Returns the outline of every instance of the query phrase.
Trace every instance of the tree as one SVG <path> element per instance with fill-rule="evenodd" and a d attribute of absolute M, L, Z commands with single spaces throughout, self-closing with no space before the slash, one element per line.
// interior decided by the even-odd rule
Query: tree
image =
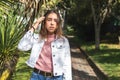
<path fill-rule="evenodd" d="M 91 0 L 91 8 L 94 22 L 95 34 L 95 49 L 97 50 L 101 49 L 99 48 L 100 42 L 100 32 L 101 26 L 107 16 L 107 15 L 111 13 L 112 5 L 114 4 L 114 0 L 101 0 L 103 1 L 99 0 L 95 1 L 97 0 Z"/>
<path fill-rule="evenodd" d="M 17 0 L 0 0 L 0 16 L 2 16 L 1 13 L 2 13 L 9 15 L 8 12 L 9 14 L 9 11 L 13 10 L 14 6 L 15 3 L 19 1 Z"/>
<path fill-rule="evenodd" d="M 68 6 L 66 17 L 67 21 L 66 21 L 68 25 L 73 25 L 71 26 L 74 30 L 74 33 L 76 33 L 76 35 L 80 38 L 85 41 L 89 41 L 93 40 L 94 32 L 92 29 L 93 29 L 93 23 L 91 17 L 92 19 L 90 5 L 89 3 L 91 3 L 87 0 L 69 0 L 69 2 L 66 2 L 67 8 Z"/>
<path fill-rule="evenodd" d="M 88 37 L 92 39 L 90 40 L 93 40 L 93 38 L 90 37 L 94 36 L 94 34 L 95 34 L 95 49 L 99 49 L 100 39 L 101 26 L 104 22 L 105 19 L 111 16 L 112 12 L 113 13 L 115 14 L 113 6 L 114 7 L 115 7 L 117 3 L 118 6 L 118 4 L 120 1 L 120 0 L 86 0 L 82 1 L 84 0 L 79 1 L 75 0 L 70 0 L 66 3 L 70 5 L 70 10 L 66 13 L 68 13 L 67 16 L 68 20 L 70 24 L 76 26 L 74 27 L 78 35 L 78 31 L 79 32 L 79 36 L 81 36 L 80 34 L 82 34 L 83 31 L 83 35 L 81 35 L 86 38 L 84 39 L 87 40 L 87 38 L 85 37 L 86 35 L 86 33 L 88 33 L 88 32 L 92 34 L 93 34 L 92 36 L 88 35 L 90 36 L 87 35 L 87 37 Z M 117 13 L 118 11 L 119 13 L 118 7 L 116 9 Z M 92 25 L 93 27 L 94 25 L 94 29 L 93 29 Z M 92 32 L 96 32 L 94 33 L 92 33 Z M 66 1 L 68 0 L 63 0 Z M 91 30 L 90 29 L 92 28 L 92 30 Z M 115 16 L 117 15 L 113 15 Z M 89 31 L 87 30 L 89 29 Z M 90 31 L 91 31 L 92 31 L 91 33 Z M 83 30 L 84 29 L 86 30 Z"/>

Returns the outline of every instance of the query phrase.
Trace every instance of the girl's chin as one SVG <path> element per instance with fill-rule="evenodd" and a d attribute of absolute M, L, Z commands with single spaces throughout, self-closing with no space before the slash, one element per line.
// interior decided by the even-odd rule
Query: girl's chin
<path fill-rule="evenodd" d="M 48 30 L 48 32 L 55 32 L 55 30 Z"/>
<path fill-rule="evenodd" d="M 47 32 L 50 33 L 51 33 L 51 34 L 55 32 L 56 31 L 51 31 L 53 30 Z"/>

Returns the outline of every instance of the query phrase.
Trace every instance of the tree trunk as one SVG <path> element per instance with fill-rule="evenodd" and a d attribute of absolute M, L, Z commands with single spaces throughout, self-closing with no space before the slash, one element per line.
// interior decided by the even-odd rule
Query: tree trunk
<path fill-rule="evenodd" d="M 100 25 L 96 25 L 95 28 L 95 49 L 98 50 L 100 49 L 99 44 L 100 46 L 100 26 L 102 25 L 98 24 Z"/>
<path fill-rule="evenodd" d="M 93 1 L 91 0 L 91 8 L 94 22 L 95 32 L 95 49 L 97 50 L 101 49 L 99 48 L 100 44 L 100 32 L 101 26 L 104 21 L 104 20 L 108 13 L 109 14 L 111 11 L 112 0 L 108 0 L 108 3 L 106 7 L 104 8 L 103 8 L 99 6 L 98 5 L 99 8 L 97 9 L 101 9 L 99 11 L 101 12 L 97 13 L 96 13 L 95 9 L 96 10 L 94 6 Z"/>
<path fill-rule="evenodd" d="M 100 38 L 100 24 L 98 27 L 98 21 L 97 17 L 95 13 L 95 9 L 93 5 L 93 2 L 91 0 L 91 6 L 93 18 L 94 22 L 95 32 L 95 49 L 98 50 L 99 50 Z"/>

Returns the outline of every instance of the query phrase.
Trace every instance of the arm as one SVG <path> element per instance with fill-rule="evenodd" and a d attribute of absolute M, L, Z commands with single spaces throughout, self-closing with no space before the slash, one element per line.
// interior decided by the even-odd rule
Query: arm
<path fill-rule="evenodd" d="M 64 68 L 63 66 L 64 70 L 64 79 L 62 80 L 72 80 L 72 74 L 71 63 L 71 59 L 70 48 L 68 40 L 66 38 L 65 45 L 65 57 Z"/>
<path fill-rule="evenodd" d="M 34 34 L 34 30 L 37 29 L 37 28 L 39 25 L 44 19 L 44 17 L 40 17 L 33 25 L 31 29 L 26 33 L 20 41 L 18 45 L 18 49 L 22 51 L 27 51 L 31 49 L 33 45 L 33 43 L 37 42 L 39 38 L 39 34 Z"/>
<path fill-rule="evenodd" d="M 31 49 L 33 45 L 33 43 L 35 43 L 36 42 L 38 38 L 37 34 L 35 34 L 31 31 L 30 30 L 27 32 L 26 33 L 22 38 L 18 44 L 18 49 L 21 51 L 27 51 Z"/>

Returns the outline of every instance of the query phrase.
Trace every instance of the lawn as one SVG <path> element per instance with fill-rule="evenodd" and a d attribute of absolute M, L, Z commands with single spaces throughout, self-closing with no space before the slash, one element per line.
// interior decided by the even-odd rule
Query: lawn
<path fill-rule="evenodd" d="M 90 56 L 95 62 L 99 68 L 105 72 L 105 74 L 107 74 L 109 78 L 109 80 L 120 80 L 120 45 L 118 44 L 104 44 L 106 43 L 102 44 L 101 42 L 100 47 L 100 51 L 95 51 L 94 49 L 95 47 L 93 43 L 88 43 L 86 44 L 85 44 L 81 46 L 83 50 L 84 49 L 88 54 L 89 56 L 90 54 Z"/>
<path fill-rule="evenodd" d="M 28 59 L 29 55 L 29 53 L 24 53 L 20 52 L 20 57 L 17 64 L 16 69 L 13 75 L 12 80 L 29 80 L 30 78 L 30 74 L 31 76 L 32 69 L 26 65 L 25 61 Z"/>

